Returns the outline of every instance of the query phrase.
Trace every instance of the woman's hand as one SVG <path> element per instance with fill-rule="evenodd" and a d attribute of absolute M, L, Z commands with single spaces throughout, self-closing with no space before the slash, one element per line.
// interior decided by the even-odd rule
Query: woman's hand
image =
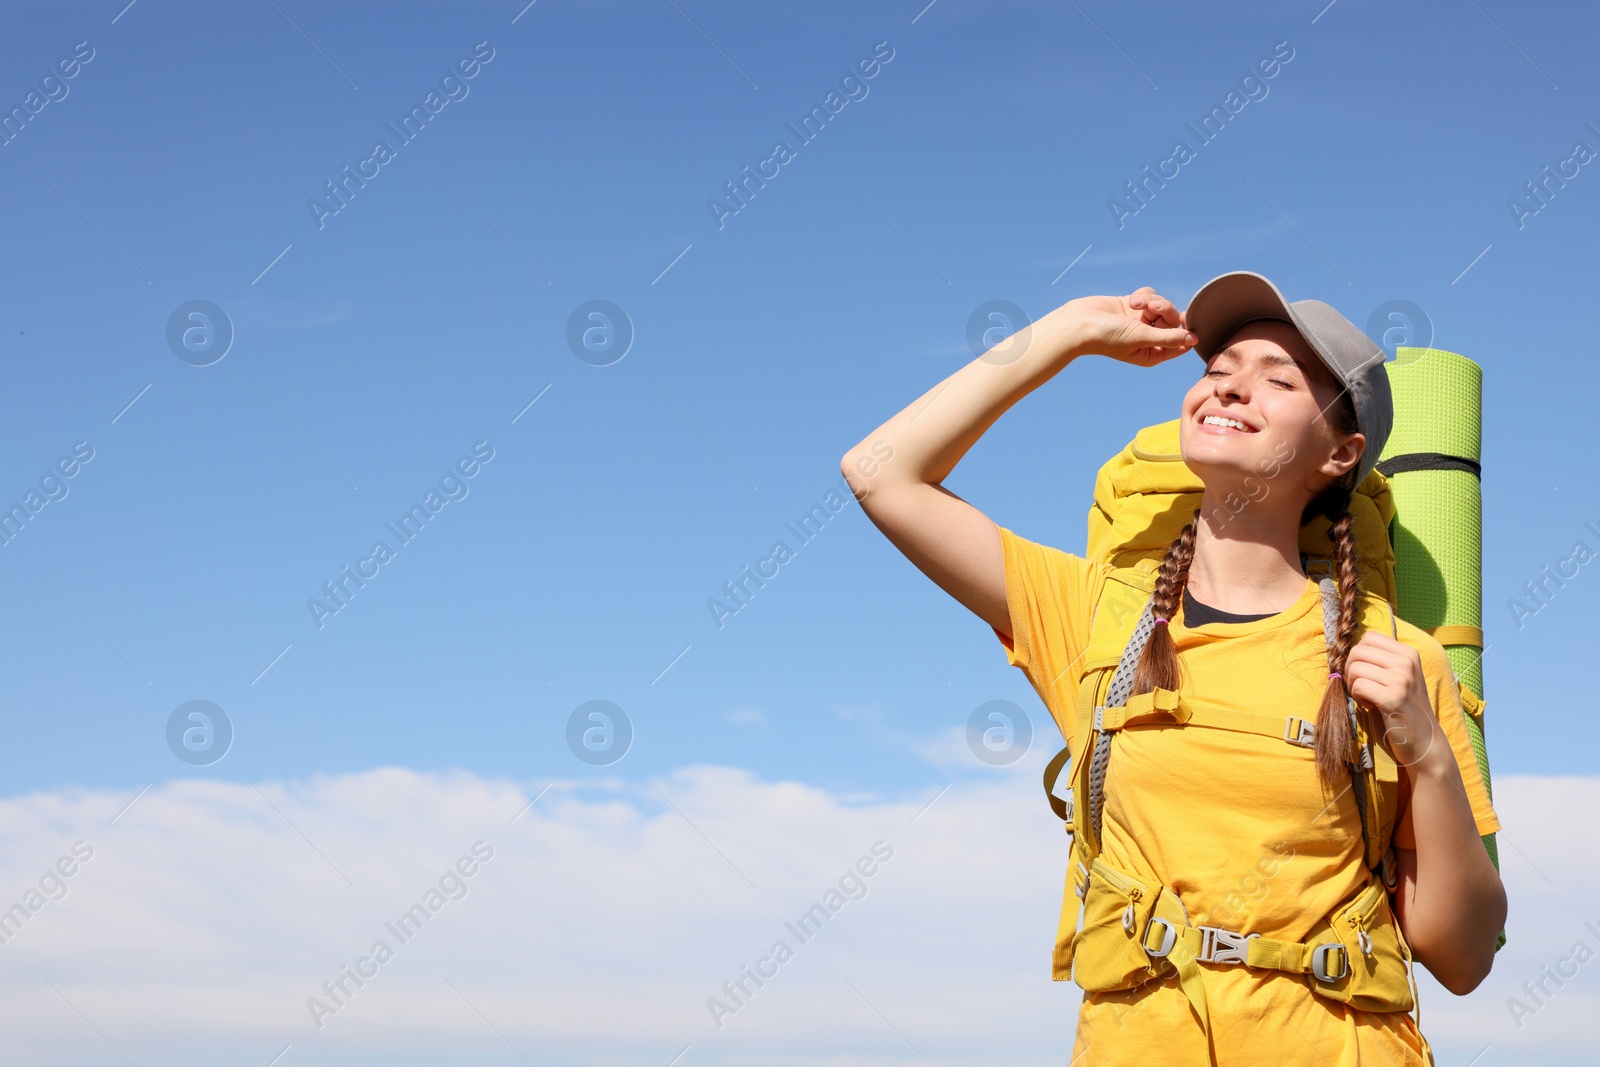
<path fill-rule="evenodd" d="M 1168 300 L 1160 296 L 1148 285 L 1125 297 L 1090 296 L 1073 299 L 1051 314 L 1060 316 L 1077 335 L 1076 352 L 1106 355 L 1117 360 L 1140 366 L 1153 366 L 1189 351 L 1198 339 L 1188 328 L 1184 315 Z"/>
<path fill-rule="evenodd" d="M 1351 650 L 1343 674 L 1347 690 L 1354 699 L 1376 710 L 1381 720 L 1384 740 L 1399 765 L 1419 769 L 1427 760 L 1454 760 L 1447 744 L 1435 744 L 1442 734 L 1432 708 L 1420 655 L 1415 649 L 1381 632 L 1368 629 Z"/>
<path fill-rule="evenodd" d="M 1507 910 L 1505 889 L 1482 841 L 1456 758 L 1431 703 L 1421 653 L 1382 632 L 1367 631 L 1350 651 L 1343 675 L 1353 698 L 1376 710 L 1384 725 L 1383 741 L 1404 769 L 1409 785 L 1408 815 L 1415 841 L 1414 848 L 1395 847 L 1399 875 L 1393 901 L 1398 922 L 1416 958 L 1447 990 L 1460 997 L 1478 987 L 1494 965 L 1496 934 L 1504 926 Z"/>

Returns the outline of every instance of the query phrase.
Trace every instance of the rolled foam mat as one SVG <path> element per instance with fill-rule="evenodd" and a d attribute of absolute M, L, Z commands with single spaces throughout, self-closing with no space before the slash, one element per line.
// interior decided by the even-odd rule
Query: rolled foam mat
<path fill-rule="evenodd" d="M 1394 400 L 1394 426 L 1380 459 L 1379 469 L 1389 478 L 1396 512 L 1392 528 L 1399 616 L 1439 638 L 1462 685 L 1483 697 L 1481 467 L 1481 367 L 1459 354 L 1433 348 L 1397 347 L 1395 360 L 1386 363 Z M 1491 786 L 1481 716 L 1469 710 L 1466 720 L 1486 790 Z M 1497 851 L 1492 833 L 1482 840 L 1498 867 Z"/>

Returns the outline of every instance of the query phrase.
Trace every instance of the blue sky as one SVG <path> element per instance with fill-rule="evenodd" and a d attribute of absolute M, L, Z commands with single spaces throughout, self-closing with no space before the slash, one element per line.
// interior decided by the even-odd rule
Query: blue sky
<path fill-rule="evenodd" d="M 1036 318 L 1075 296 L 1153 287 L 1183 305 L 1208 278 L 1236 268 L 1264 272 L 1292 299 L 1323 298 L 1361 326 L 1389 300 L 1424 308 L 1435 344 L 1483 365 L 1486 683 L 1495 774 L 1586 775 L 1599 737 L 1582 668 L 1592 652 L 1592 564 L 1519 629 L 1505 603 L 1582 540 L 1600 550 L 1600 505 L 1591 489 L 1593 255 L 1600 191 L 1588 164 L 1520 221 L 1508 201 L 1599 137 L 1591 8 L 1571 4 L 1533 20 L 1504 2 L 1150 5 L 939 2 L 844 4 L 603 3 L 313 4 L 297 0 L 8 5 L 0 20 L 0 105 L 16 107 L 84 40 L 93 52 L 0 150 L 11 268 L 0 296 L 0 503 L 18 503 L 81 441 L 94 455 L 0 553 L 0 588 L 14 607 L 1 651 L 8 742 L 0 753 L 5 796 L 85 788 L 116 793 L 183 777 L 244 784 L 399 767 L 521 781 L 644 781 L 696 764 L 718 764 L 851 796 L 928 795 L 952 780 L 989 781 L 995 769 L 927 758 L 927 746 L 995 698 L 1027 709 L 1041 750 L 1058 742 L 1039 702 L 989 631 L 907 563 L 851 504 L 720 629 L 706 604 L 839 484 L 842 452 L 968 359 L 967 318 L 985 301 L 1010 300 Z M 1080 552 L 1094 470 L 1143 426 L 1173 417 L 1199 361 L 1143 370 L 1087 358 L 1006 414 L 946 485 L 1021 535 Z M 317 623 L 306 604 L 483 441 L 494 457 L 336 614 Z M 596 698 L 624 708 L 635 736 L 622 762 L 591 768 L 567 747 L 568 715 Z M 222 761 L 191 768 L 167 748 L 168 717 L 191 699 L 221 706 L 235 734 Z M 168 347 L 168 319 L 196 299 L 220 306 L 235 333 L 225 357 L 196 367 Z M 625 357 L 601 367 L 568 345 L 570 317 L 595 299 L 622 307 L 635 335 Z M 1122 226 L 1107 203 L 1183 138 L 1195 156 Z M 1277 48 L 1284 60 L 1210 144 L 1188 130 Z M 875 51 L 886 59 L 809 144 L 789 129 Z M 794 153 L 735 215 L 707 206 L 782 139 Z M 323 188 L 382 141 L 395 151 L 335 214 Z M 453 97 L 405 144 L 389 129 L 433 90 Z M 473 77 L 443 80 L 478 48 Z"/>
<path fill-rule="evenodd" d="M 13 735 L 1 760 L 12 792 L 74 784 L 134 786 L 183 771 L 164 744 L 165 718 L 187 699 L 213 700 L 235 722 L 234 750 L 204 773 L 239 780 L 397 764 L 542 778 L 581 771 L 563 742 L 566 715 L 590 698 L 615 701 L 638 732 L 620 772 L 640 775 L 702 759 L 867 791 L 933 781 L 904 741 L 957 722 L 988 698 L 1040 708 L 989 632 L 901 558 L 852 505 L 720 631 L 705 603 L 837 484 L 842 451 L 966 359 L 966 317 L 986 299 L 1009 299 L 1036 317 L 1076 295 L 1151 286 L 1179 301 L 1231 268 L 1265 272 L 1291 296 L 1327 299 L 1359 324 L 1393 298 L 1425 308 L 1436 343 L 1485 366 L 1486 665 L 1496 768 L 1577 772 L 1598 735 L 1569 669 L 1588 645 L 1582 578 L 1518 631 L 1504 602 L 1600 520 L 1580 447 L 1597 373 L 1568 335 L 1593 306 L 1583 264 L 1598 207 L 1585 168 L 1519 228 L 1507 201 L 1582 138 L 1598 149 L 1577 33 L 1534 25 L 1509 42 L 1469 4 L 1455 16 L 1344 0 L 1325 13 L 1244 5 L 1162 10 L 1156 34 L 1113 7 L 967 5 L 778 7 L 542 3 L 518 6 L 182 5 L 146 0 L 130 8 L 14 6 L 3 50 L 15 101 L 84 39 L 94 56 L 0 153 L 11 204 L 0 488 L 9 504 L 83 439 L 95 455 L 0 556 L 0 581 L 19 612 L 3 651 Z M 953 473 L 949 486 L 1023 535 L 1079 551 L 1093 470 L 1140 426 L 1170 417 L 1195 368 L 1183 362 L 1147 372 L 1086 359 L 1010 412 Z M 495 456 L 433 523 L 320 631 L 305 604 L 481 440 Z M 616 302 L 635 325 L 632 350 L 609 367 L 581 362 L 565 344 L 567 317 L 591 298 Z M 194 298 L 220 304 L 236 330 L 230 352 L 210 367 L 185 364 L 164 343 L 167 317 Z M 494 55 L 409 145 L 388 130 L 482 41 Z M 788 130 L 883 40 L 893 56 L 809 145 Z M 1187 130 L 1283 40 L 1290 58 L 1209 145 Z M 1197 153 L 1121 230 L 1106 203 L 1182 137 Z M 783 138 L 795 156 L 721 228 L 707 202 Z M 396 154 L 322 226 L 308 203 L 385 138 Z"/>

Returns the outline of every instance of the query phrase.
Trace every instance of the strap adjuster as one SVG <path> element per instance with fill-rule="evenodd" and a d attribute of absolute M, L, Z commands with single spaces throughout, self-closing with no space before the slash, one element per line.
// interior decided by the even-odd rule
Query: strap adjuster
<path fill-rule="evenodd" d="M 1380 860 L 1379 869 L 1380 877 L 1387 891 L 1393 891 L 1397 885 L 1398 877 L 1398 858 L 1392 844 Z"/>
<path fill-rule="evenodd" d="M 1083 863 L 1077 862 L 1073 887 L 1075 895 L 1081 900 L 1085 897 L 1090 882 L 1090 871 Z"/>
<path fill-rule="evenodd" d="M 1284 734 L 1284 741 L 1303 747 L 1314 747 L 1315 741 L 1315 726 L 1314 722 L 1291 716 L 1287 718 Z"/>
<path fill-rule="evenodd" d="M 1177 936 L 1177 929 L 1172 923 L 1157 916 L 1152 916 L 1148 923 L 1141 943 L 1148 955 L 1155 958 L 1164 958 L 1169 954 L 1175 945 Z M 1154 949 L 1149 947 L 1150 930 L 1158 924 L 1163 928 L 1162 938 L 1158 948 Z"/>
<path fill-rule="evenodd" d="M 1242 964 L 1246 962 L 1249 940 L 1261 937 L 1259 933 L 1245 934 L 1211 926 L 1198 926 L 1202 936 L 1201 948 L 1197 954 L 1197 960 L 1219 964 Z"/>
<path fill-rule="evenodd" d="M 1318 945 L 1313 950 L 1311 956 L 1311 970 L 1315 977 L 1321 981 L 1331 983 L 1343 978 L 1349 971 L 1348 955 L 1341 944 L 1333 942 Z M 1340 971 L 1336 974 L 1329 971 L 1328 960 L 1336 951 Z"/>

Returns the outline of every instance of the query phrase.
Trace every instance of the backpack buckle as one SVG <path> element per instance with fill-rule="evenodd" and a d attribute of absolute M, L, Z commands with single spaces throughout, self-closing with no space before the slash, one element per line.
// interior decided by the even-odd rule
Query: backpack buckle
<path fill-rule="evenodd" d="M 1349 973 L 1348 957 L 1342 945 L 1336 942 L 1317 945 L 1311 953 L 1311 971 L 1318 980 L 1328 983 L 1335 982 Z M 1337 973 L 1330 972 L 1328 968 L 1328 960 L 1336 951 L 1339 969 Z"/>
<path fill-rule="evenodd" d="M 1291 716 L 1287 718 L 1283 739 L 1289 743 L 1308 748 L 1315 746 L 1315 726 L 1314 722 Z"/>
<path fill-rule="evenodd" d="M 1157 916 L 1152 916 L 1147 925 L 1144 935 L 1141 939 L 1141 943 L 1148 955 L 1155 958 L 1164 958 L 1169 954 L 1175 945 L 1177 934 L 1177 928 L 1172 923 Z M 1159 924 L 1163 929 L 1160 942 L 1157 948 L 1151 948 L 1149 943 L 1151 930 Z"/>
<path fill-rule="evenodd" d="M 1201 961 L 1222 964 L 1242 964 L 1246 962 L 1249 939 L 1261 937 L 1259 933 L 1245 934 L 1213 926 L 1197 926 L 1202 935 L 1202 944 L 1196 958 Z"/>

